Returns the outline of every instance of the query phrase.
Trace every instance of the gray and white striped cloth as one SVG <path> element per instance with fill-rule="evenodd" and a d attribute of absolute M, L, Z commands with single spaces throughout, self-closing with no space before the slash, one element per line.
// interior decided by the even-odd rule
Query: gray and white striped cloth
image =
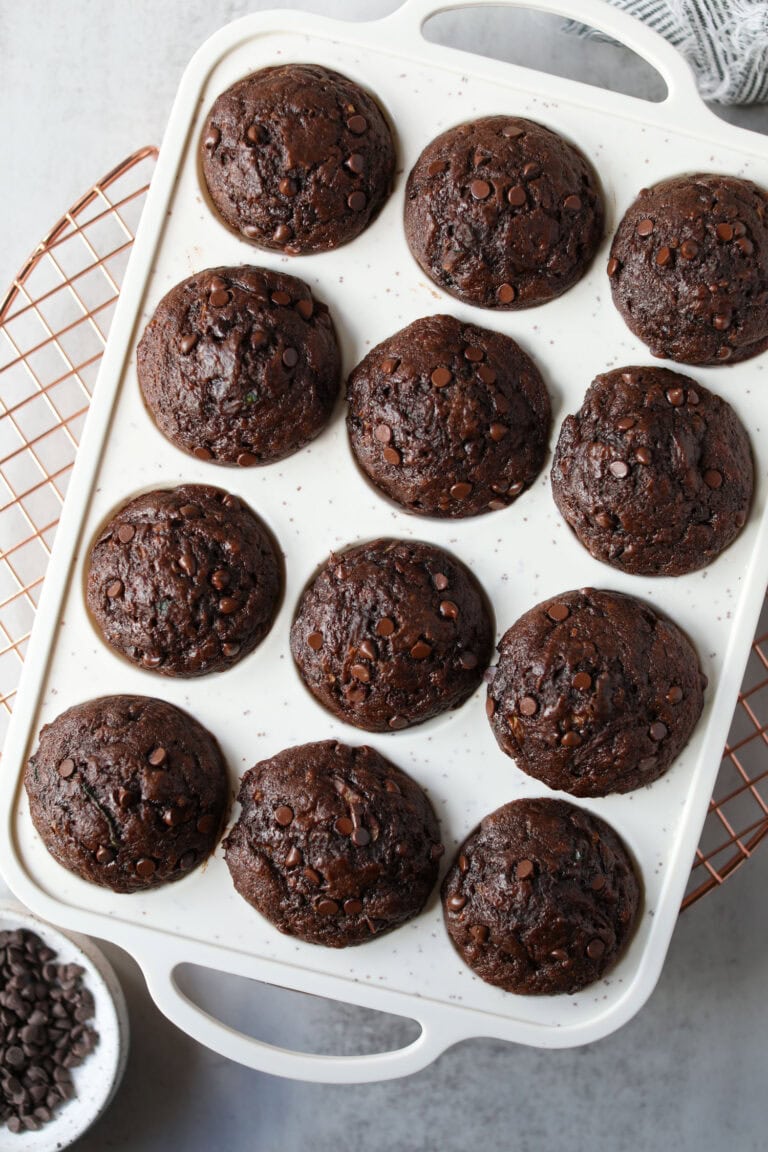
<path fill-rule="evenodd" d="M 768 0 L 608 0 L 612 5 L 633 15 L 661 34 L 682 53 L 694 70 L 701 95 L 704 100 L 727 104 L 768 103 Z M 583 36 L 597 36 L 601 34 L 569 20 L 567 29 Z"/>

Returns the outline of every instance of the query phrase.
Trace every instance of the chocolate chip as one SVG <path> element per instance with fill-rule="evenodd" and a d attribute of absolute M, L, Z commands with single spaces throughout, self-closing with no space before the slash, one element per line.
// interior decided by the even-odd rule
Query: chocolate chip
<path fill-rule="evenodd" d="M 478 659 L 475 653 L 467 651 L 461 653 L 459 660 L 461 667 L 466 671 L 476 668 L 478 663 Z"/>
<path fill-rule="evenodd" d="M 518 706 L 518 709 L 521 714 L 528 717 L 534 716 L 538 711 L 538 702 L 533 696 L 525 696 L 520 699 Z"/>
<path fill-rule="evenodd" d="M 649 733 L 652 740 L 656 742 L 660 742 L 666 738 L 668 734 L 668 728 L 662 721 L 656 721 L 650 726 Z"/>
<path fill-rule="evenodd" d="M 391 428 L 385 424 L 379 424 L 374 429 L 374 437 L 381 443 L 386 445 L 391 441 L 392 435 Z"/>
<path fill-rule="evenodd" d="M 401 461 L 401 457 L 399 451 L 390 446 L 383 448 L 382 455 L 386 462 L 394 466 L 400 465 Z"/>
<path fill-rule="evenodd" d="M 167 752 L 165 748 L 161 746 L 156 746 L 148 756 L 148 760 L 151 765 L 155 767 L 163 766 L 167 759 Z"/>
<path fill-rule="evenodd" d="M 264 139 L 265 135 L 264 129 L 257 123 L 253 123 L 248 128 L 246 132 L 246 138 L 250 143 L 255 144 L 261 143 Z"/>
<path fill-rule="evenodd" d="M 508 304 L 514 301 L 516 294 L 516 290 L 511 284 L 504 282 L 497 288 L 496 293 L 497 299 L 503 304 Z"/>
<path fill-rule="evenodd" d="M 188 334 L 181 339 L 180 344 L 180 350 L 183 355 L 187 355 L 194 349 L 197 344 L 199 339 L 197 334 Z"/>
<path fill-rule="evenodd" d="M 305 321 L 309 321 L 313 315 L 314 309 L 314 304 L 312 299 L 301 299 L 296 302 L 295 307 L 296 310 Z"/>
<path fill-rule="evenodd" d="M 568 618 L 570 614 L 569 608 L 565 604 L 556 602 L 547 608 L 547 614 L 550 619 L 555 622 L 561 622 Z"/>
<path fill-rule="evenodd" d="M 354 175 L 361 175 L 365 169 L 365 164 L 364 155 L 357 153 L 353 153 L 345 160 L 345 165 Z"/>
<path fill-rule="evenodd" d="M 515 185 L 508 190 L 507 199 L 510 205 L 514 207 L 519 207 L 526 203 L 527 197 L 525 189 L 522 185 Z"/>
<path fill-rule="evenodd" d="M 354 829 L 353 821 L 348 816 L 343 816 L 336 819 L 334 823 L 334 829 L 341 835 L 346 837 L 350 836 Z"/>
<path fill-rule="evenodd" d="M 368 830 L 362 827 L 358 827 L 353 832 L 351 836 L 352 843 L 359 847 L 363 847 L 369 844 L 371 839 L 371 836 Z"/>
<path fill-rule="evenodd" d="M 648 771 L 656 767 L 659 759 L 655 756 L 650 756 L 640 760 L 638 767 L 640 771 Z"/>
<path fill-rule="evenodd" d="M 562 737 L 560 741 L 560 745 L 568 749 L 573 749 L 579 747 L 582 743 L 582 738 L 576 731 L 567 731 Z"/>
<path fill-rule="evenodd" d="M 652 455 L 649 449 L 643 446 L 642 446 L 635 452 L 635 460 L 642 465 L 646 466 L 652 464 Z"/>
<path fill-rule="evenodd" d="M 360 114 L 356 114 L 347 119 L 347 127 L 349 131 L 356 135 L 363 135 L 366 131 L 368 126 L 366 118 Z"/>
<path fill-rule="evenodd" d="M 211 126 L 208 130 L 204 138 L 204 145 L 207 149 L 212 150 L 217 146 L 220 140 L 221 136 L 220 130 L 216 126 Z"/>
<path fill-rule="evenodd" d="M 473 488 L 472 484 L 465 482 L 459 482 L 452 485 L 450 489 L 450 494 L 453 499 L 458 500 L 465 500 L 471 493 Z"/>
<path fill-rule="evenodd" d="M 193 455 L 198 459 L 206 461 L 212 459 L 212 454 L 210 450 L 200 445 L 193 450 Z"/>
<path fill-rule="evenodd" d="M 432 581 L 435 588 L 439 591 L 443 591 L 449 587 L 449 578 L 443 573 L 435 573 L 432 577 Z"/>
<path fill-rule="evenodd" d="M 225 615 L 229 615 L 237 612 L 240 606 L 239 602 L 237 599 L 230 597 L 223 597 L 218 604 L 218 609 L 221 614 Z"/>
<path fill-rule="evenodd" d="M 318 900 L 315 906 L 318 913 L 322 915 L 336 915 L 339 911 L 339 906 L 337 902 L 331 899 L 323 898 Z"/>
<path fill-rule="evenodd" d="M 751 255 L 754 250 L 754 244 L 748 237 L 742 237 L 736 240 L 736 248 L 737 246 L 744 255 Z"/>
<path fill-rule="evenodd" d="M 141 660 L 143 665 L 147 668 L 152 669 L 159 667 L 162 662 L 162 657 L 158 654 L 150 652 L 145 652 L 142 656 Z"/>
<path fill-rule="evenodd" d="M 393 373 L 399 364 L 399 360 L 395 358 L 386 358 L 380 365 L 381 369 L 385 374 L 389 375 Z"/>
<path fill-rule="evenodd" d="M 600 527 L 607 529 L 613 528 L 613 517 L 608 513 L 602 511 L 595 514 L 595 523 Z"/>
<path fill-rule="evenodd" d="M 439 606 L 439 611 L 442 616 L 451 619 L 456 619 L 459 614 L 459 609 L 455 602 L 447 600 L 443 600 Z"/>
<path fill-rule="evenodd" d="M 637 224 L 636 229 L 637 234 L 642 237 L 646 237 L 652 234 L 654 230 L 654 221 L 646 217 Z"/>
<path fill-rule="evenodd" d="M 361 900 L 354 898 L 344 900 L 343 908 L 344 912 L 349 915 L 357 915 L 363 910 L 363 904 Z"/>
<path fill-rule="evenodd" d="M 276 290 L 271 295 L 271 301 L 277 306 L 286 306 L 290 305 L 292 298 L 288 292 L 281 290 Z"/>
<path fill-rule="evenodd" d="M 471 362 L 476 363 L 482 361 L 485 356 L 485 352 L 481 347 L 475 346 L 469 346 L 464 349 L 464 358 Z"/>
<path fill-rule="evenodd" d="M 715 329 L 721 331 L 727 330 L 731 324 L 731 317 L 726 314 L 718 314 L 713 317 L 712 323 Z"/>
<path fill-rule="evenodd" d="M 292 868 L 297 866 L 301 863 L 303 859 L 301 851 L 294 845 L 293 845 L 286 856 L 285 863 L 287 867 Z"/>
<path fill-rule="evenodd" d="M 525 164 L 522 171 L 522 174 L 525 179 L 532 179 L 538 176 L 540 172 L 540 166 L 535 162 L 532 161 Z"/>
<path fill-rule="evenodd" d="M 147 857 L 143 857 L 136 861 L 135 868 L 136 873 L 143 879 L 148 879 L 153 875 L 156 869 L 156 865 L 154 860 Z"/>
<path fill-rule="evenodd" d="M 564 200 L 564 207 L 570 211 L 576 212 L 580 210 L 582 206 L 581 198 L 573 193 Z"/>
<path fill-rule="evenodd" d="M 449 897 L 447 901 L 448 908 L 452 911 L 458 912 L 467 904 L 467 898 L 462 895 L 456 894 Z"/>
<path fill-rule="evenodd" d="M 291 198 L 295 196 L 298 190 L 298 186 L 293 178 L 285 177 L 280 180 L 278 186 L 280 192 L 285 196 Z"/>
<path fill-rule="evenodd" d="M 485 708 L 488 719 L 492 719 L 494 715 L 496 710 L 496 706 L 495 702 L 493 698 L 489 696 L 486 700 Z"/>
<path fill-rule="evenodd" d="M 393 634 L 395 630 L 395 623 L 388 617 L 384 617 L 378 621 L 375 628 L 376 634 L 382 637 L 387 637 Z"/>
<path fill-rule="evenodd" d="M 716 230 L 716 234 L 719 239 L 726 242 L 732 240 L 734 235 L 734 230 L 731 224 L 723 222 L 717 225 Z"/>
<path fill-rule="evenodd" d="M 597 937 L 589 942 L 586 949 L 587 956 L 591 959 L 598 959 L 602 957 L 605 951 L 605 943 Z"/>
<path fill-rule="evenodd" d="M 459 870 L 462 874 L 466 874 L 469 870 L 470 865 L 468 859 L 466 855 L 462 853 L 458 856 L 457 865 Z"/>
<path fill-rule="evenodd" d="M 510 123 L 503 126 L 501 130 L 501 135 L 508 138 L 517 138 L 524 135 L 524 129 L 516 124 Z"/>
<path fill-rule="evenodd" d="M 61 778 L 67 779 L 71 777 L 75 770 L 75 763 L 73 759 L 69 758 L 64 758 L 58 765 L 57 771 Z"/>
<path fill-rule="evenodd" d="M 286 827 L 290 825 L 294 818 L 294 811 L 289 805 L 280 805 L 274 812 L 274 816 L 276 823 L 282 827 Z"/>
<path fill-rule="evenodd" d="M 683 698 L 683 692 L 681 687 L 675 685 L 669 689 L 665 697 L 668 703 L 675 705 L 681 702 Z"/>
<path fill-rule="evenodd" d="M 225 290 L 217 290 L 212 292 L 209 297 L 209 303 L 216 308 L 224 308 L 229 302 L 231 297 L 229 292 Z"/>
<path fill-rule="evenodd" d="M 670 263 L 671 259 L 671 249 L 667 246 L 662 246 L 656 254 L 655 261 L 657 265 L 663 267 Z"/>
<path fill-rule="evenodd" d="M 670 404 L 675 407 L 681 407 L 685 402 L 685 394 L 683 388 L 673 388 L 666 391 L 666 398 Z"/>
<path fill-rule="evenodd" d="M 278 243 L 284 244 L 291 239 L 293 234 L 291 228 L 285 224 L 279 224 L 275 229 L 273 235 L 273 239 Z"/>
<path fill-rule="evenodd" d="M 718 360 L 725 360 L 729 359 L 732 355 L 733 351 L 730 347 L 726 346 L 721 346 L 718 350 L 716 355 Z"/>
<path fill-rule="evenodd" d="M 388 723 L 389 727 L 393 730 L 401 730 L 408 727 L 408 720 L 402 716 L 396 715 L 391 717 Z"/>
<path fill-rule="evenodd" d="M 348 206 L 352 211 L 359 212 L 364 210 L 367 205 L 367 199 L 365 195 L 362 191 L 356 190 L 349 195 L 347 199 Z"/>
<path fill-rule="evenodd" d="M 474 199 L 481 200 L 485 199 L 490 195 L 491 187 L 487 181 L 478 179 L 472 181 L 470 184 L 470 192 Z"/>
<path fill-rule="evenodd" d="M 128 543 L 135 537 L 135 529 L 132 525 L 126 524 L 121 524 L 117 530 L 117 536 L 119 541 L 124 544 Z"/>
<path fill-rule="evenodd" d="M 175 827 L 182 822 L 183 815 L 179 808 L 172 807 L 165 810 L 162 815 L 163 822 L 170 827 Z"/>
<path fill-rule="evenodd" d="M 592 880 L 590 886 L 593 891 L 597 892 L 603 890 L 606 884 L 606 879 L 604 875 L 598 873 Z"/>
<path fill-rule="evenodd" d="M 426 659 L 431 655 L 432 649 L 430 645 L 420 639 L 410 648 L 410 654 L 413 659 L 420 660 Z"/>
<path fill-rule="evenodd" d="M 529 859 L 524 859 L 517 864 L 516 869 L 516 877 L 521 880 L 526 879 L 533 875 L 535 870 L 534 863 Z"/>
<path fill-rule="evenodd" d="M 629 467 L 626 462 L 619 460 L 613 460 L 609 466 L 609 470 L 614 477 L 621 479 L 626 478 L 629 472 Z"/>
<path fill-rule="evenodd" d="M 282 362 L 286 368 L 291 368 L 295 367 L 299 359 L 299 355 L 296 349 L 288 347 L 282 352 Z"/>
<path fill-rule="evenodd" d="M 586 691 L 590 689 L 592 685 L 592 678 L 588 673 L 581 671 L 574 676 L 572 683 L 574 688 L 580 691 Z"/>
<path fill-rule="evenodd" d="M 114 861 L 116 854 L 114 850 L 110 847 L 101 845 L 96 852 L 96 859 L 99 864 L 105 865 Z"/>
<path fill-rule="evenodd" d="M 259 228 L 254 225 L 247 224 L 242 226 L 241 231 L 247 238 L 256 240 L 261 236 L 261 232 Z"/>
<path fill-rule="evenodd" d="M 563 949 L 558 948 L 550 952 L 550 957 L 554 960 L 558 962 L 562 963 L 568 960 L 568 953 Z"/>
<path fill-rule="evenodd" d="M 688 239 L 683 242 L 680 248 L 681 255 L 686 259 L 689 260 L 693 259 L 698 253 L 699 249 L 698 245 L 695 241 Z"/>
<path fill-rule="evenodd" d="M 491 385 L 495 383 L 497 378 L 495 371 L 486 364 L 480 364 L 477 369 L 477 373 L 484 384 Z M 501 396 L 499 395 L 495 397 L 496 407 L 501 411 L 506 411 L 509 409 L 504 407 L 499 403 Z"/>
<path fill-rule="evenodd" d="M 504 438 L 509 431 L 508 426 L 501 423 L 492 423 L 489 429 L 489 435 L 494 442 L 498 442 Z"/>
<path fill-rule="evenodd" d="M 365 664 L 353 664 L 350 668 L 350 674 L 359 681 L 366 683 L 370 681 L 370 670 Z"/>
<path fill-rule="evenodd" d="M 438 388 L 442 388 L 451 383 L 453 376 L 450 370 L 445 367 L 437 367 L 431 374 L 430 378 L 433 385 Z"/>
<path fill-rule="evenodd" d="M 401 790 L 399 786 L 395 780 L 391 779 L 386 779 L 384 783 L 385 790 L 390 793 L 401 794 Z"/>
<path fill-rule="evenodd" d="M 710 489 L 717 490 L 722 486 L 723 480 L 722 474 L 718 471 L 713 469 L 709 469 L 704 472 L 703 478 L 705 483 Z"/>
<path fill-rule="evenodd" d="M 370 660 L 375 660 L 378 654 L 375 644 L 370 639 L 366 639 L 358 646 L 358 650 L 363 657 Z"/>
<path fill-rule="evenodd" d="M 619 269 L 620 265 L 619 261 L 615 257 L 611 257 L 608 262 L 607 267 L 607 273 L 610 278 L 614 277 Z"/>

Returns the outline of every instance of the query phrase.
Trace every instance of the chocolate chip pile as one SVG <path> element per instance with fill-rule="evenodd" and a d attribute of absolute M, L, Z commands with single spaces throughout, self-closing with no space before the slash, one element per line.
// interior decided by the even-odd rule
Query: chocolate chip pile
<path fill-rule="evenodd" d="M 5 1123 L 11 1132 L 34 1131 L 51 1121 L 57 1108 L 75 1095 L 71 1071 L 88 1057 L 98 1042 L 98 1034 L 88 1023 L 94 1015 L 95 1003 L 92 994 L 82 983 L 83 968 L 77 964 L 56 963 L 56 954 L 35 932 L 19 929 L 0 933 L 0 975 L 3 981 L 0 996 L 0 1123 Z"/>

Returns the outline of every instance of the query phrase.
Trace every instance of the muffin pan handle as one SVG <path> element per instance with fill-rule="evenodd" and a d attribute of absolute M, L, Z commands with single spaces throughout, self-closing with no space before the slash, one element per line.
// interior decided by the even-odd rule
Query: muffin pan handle
<path fill-rule="evenodd" d="M 402 34 L 412 37 L 423 34 L 423 29 L 428 20 L 444 12 L 483 7 L 530 9 L 561 16 L 565 19 L 579 21 L 604 33 L 634 51 L 659 72 L 666 84 L 668 91 L 664 106 L 681 105 L 690 113 L 692 105 L 708 111 L 699 96 L 693 72 L 682 55 L 660 35 L 629 14 L 611 6 L 604 0 L 407 0 L 401 7 L 387 19 L 402 24 Z"/>
<path fill-rule="evenodd" d="M 259 1071 L 291 1079 L 327 1084 L 358 1084 L 398 1078 L 423 1070 L 450 1046 L 475 1034 L 471 1026 L 462 1028 L 462 1020 L 435 1003 L 410 999 L 400 1014 L 416 1020 L 422 1030 L 417 1039 L 401 1049 L 366 1055 L 341 1057 L 296 1051 L 261 1041 L 222 1022 L 193 1002 L 180 988 L 175 977 L 176 970 L 187 958 L 181 953 L 174 954 L 163 940 L 157 952 L 138 956 L 151 996 L 164 1015 L 189 1036 L 223 1056 Z M 285 986 L 284 965 L 262 960 L 259 966 L 260 972 L 273 968 L 274 986 Z M 213 956 L 207 967 L 248 977 L 249 957 L 243 956 L 244 967 L 236 973 L 229 956 L 225 965 L 216 965 Z M 375 1007 L 391 1012 L 395 1010 L 389 999 L 400 1000 L 399 994 L 392 992 Z M 351 1002 L 348 983 L 335 996 L 329 987 L 329 998 Z M 194 962 L 199 963 L 204 959 L 196 948 Z M 369 993 L 360 1002 L 372 1007 Z M 318 984 L 313 978 L 313 995 Z"/>

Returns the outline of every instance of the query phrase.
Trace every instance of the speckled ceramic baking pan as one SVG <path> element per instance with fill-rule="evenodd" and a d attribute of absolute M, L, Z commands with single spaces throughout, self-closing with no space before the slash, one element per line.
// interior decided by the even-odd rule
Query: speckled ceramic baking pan
<path fill-rule="evenodd" d="M 706 570 L 673 580 L 630 577 L 593 561 L 557 515 L 546 474 L 512 508 L 452 523 L 409 517 L 376 494 L 356 470 L 348 447 L 341 407 L 322 436 L 291 459 L 262 468 L 225 469 L 185 456 L 160 435 L 141 403 L 135 368 L 136 341 L 159 299 L 172 285 L 203 267 L 252 262 L 298 274 L 333 309 L 348 371 L 374 344 L 419 316 L 441 311 L 509 333 L 538 361 L 552 395 L 556 429 L 599 371 L 650 359 L 611 304 L 606 272 L 607 238 L 591 271 L 571 292 L 537 309 L 502 315 L 460 305 L 427 282 L 408 252 L 402 226 L 404 178 L 426 142 L 454 123 L 498 112 L 538 119 L 578 143 L 600 173 L 608 208 L 607 237 L 641 186 L 683 171 L 705 169 L 742 175 L 768 186 L 768 145 L 762 137 L 725 125 L 704 109 L 682 58 L 645 27 L 596 0 L 527 0 L 526 6 L 582 18 L 632 47 L 658 69 L 668 85 L 668 99 L 657 105 L 429 44 L 420 31 L 428 16 L 455 4 L 414 0 L 376 23 L 344 24 L 286 10 L 250 16 L 221 30 L 198 51 L 181 83 L 119 304 L 58 534 L 2 765 L 3 870 L 15 893 L 37 914 L 70 929 L 114 940 L 137 957 L 158 1006 L 182 1029 L 229 1057 L 277 1074 L 319 1081 L 356 1082 L 413 1073 L 460 1039 L 481 1035 L 552 1048 L 593 1041 L 627 1022 L 649 996 L 660 973 L 711 794 L 768 575 L 766 516 L 768 354 L 734 367 L 691 371 L 732 403 L 750 433 L 757 464 L 756 494 L 748 523 L 736 542 Z M 436 892 L 423 914 L 397 931 L 355 949 L 328 950 L 282 936 L 235 894 L 222 854 L 180 883 L 144 894 L 117 896 L 76 879 L 51 860 L 33 829 L 20 781 L 26 757 L 42 724 L 75 702 L 106 692 L 156 694 L 192 712 L 219 737 L 234 775 L 291 744 L 332 737 L 359 744 L 366 735 L 333 719 L 303 689 L 289 654 L 289 626 L 301 588 L 331 548 L 382 534 L 420 538 L 448 548 L 470 565 L 490 595 L 500 633 L 534 603 L 565 589 L 591 584 L 636 594 L 669 613 L 693 637 L 710 683 L 704 714 L 688 747 L 666 776 L 642 791 L 581 803 L 610 822 L 629 845 L 643 873 L 645 913 L 627 954 L 605 980 L 573 996 L 522 998 L 473 978 L 448 941 Z M 198 681 L 169 680 L 128 664 L 105 647 L 85 612 L 82 563 L 93 534 L 113 508 L 138 491 L 184 481 L 220 484 L 241 495 L 266 520 L 285 552 L 288 585 L 279 616 L 267 640 L 236 668 Z M 399 159 L 395 193 L 361 238 L 334 252 L 292 259 L 254 249 L 231 232 L 210 209 L 201 185 L 196 148 L 206 112 L 219 92 L 256 68 L 290 60 L 328 64 L 371 88 L 396 127 Z M 177 986 L 173 972 L 184 961 L 417 1019 L 423 1028 L 417 1041 L 400 1051 L 345 1059 L 291 1052 L 234 1032 L 189 1003 Z M 499 751 L 485 716 L 482 691 L 462 708 L 418 728 L 367 739 L 427 788 L 441 820 L 447 855 L 484 814 L 514 798 L 547 793 Z"/>

